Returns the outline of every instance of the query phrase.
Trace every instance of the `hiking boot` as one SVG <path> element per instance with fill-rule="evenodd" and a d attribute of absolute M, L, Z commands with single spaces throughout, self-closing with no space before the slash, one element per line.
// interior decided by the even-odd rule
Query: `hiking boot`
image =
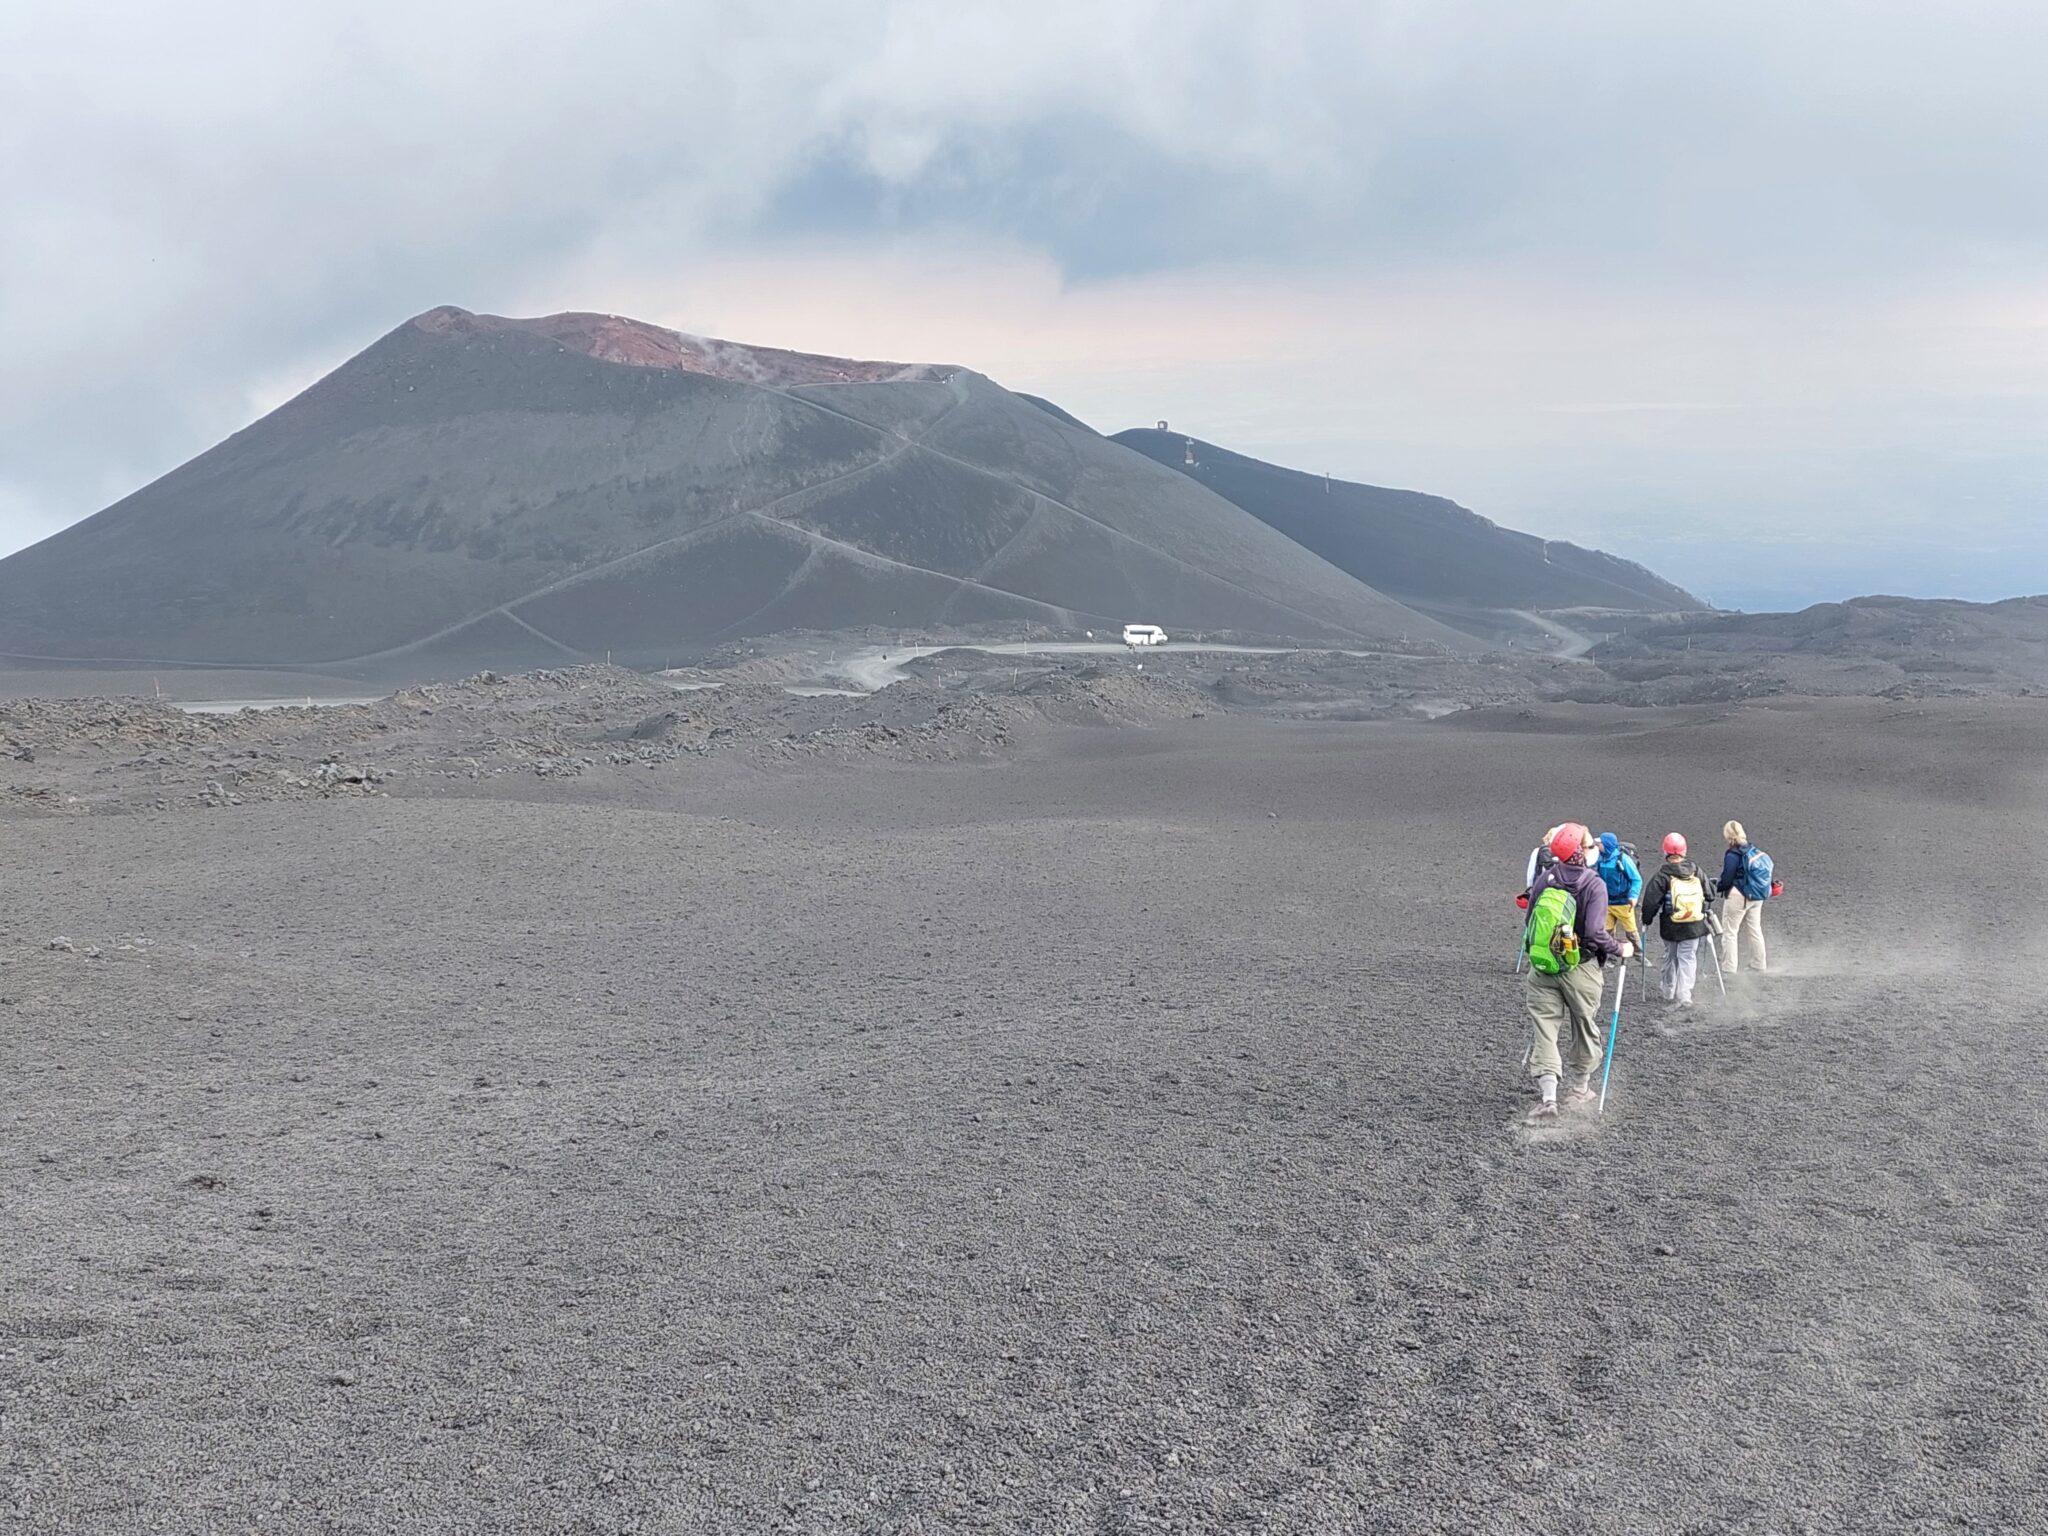
<path fill-rule="evenodd" d="M 1558 1101 L 1551 1099 L 1539 1099 L 1536 1103 L 1529 1107 L 1525 1114 L 1525 1123 L 1538 1124 L 1554 1122 L 1560 1117 Z"/>
<path fill-rule="evenodd" d="M 1597 1096 L 1591 1086 L 1582 1084 L 1566 1088 L 1560 1093 L 1558 1103 L 1561 1108 L 1567 1110 L 1576 1110 L 1595 1102 Z"/>

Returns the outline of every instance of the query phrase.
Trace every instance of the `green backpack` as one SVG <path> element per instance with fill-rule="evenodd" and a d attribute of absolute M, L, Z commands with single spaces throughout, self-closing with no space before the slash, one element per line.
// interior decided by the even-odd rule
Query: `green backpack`
<path fill-rule="evenodd" d="M 1577 906 L 1574 894 L 1560 887 L 1553 886 L 1541 891 L 1532 906 L 1527 930 L 1526 945 L 1529 962 L 1533 971 L 1547 975 L 1557 975 L 1574 969 L 1580 962 L 1579 940 L 1575 930 Z"/>

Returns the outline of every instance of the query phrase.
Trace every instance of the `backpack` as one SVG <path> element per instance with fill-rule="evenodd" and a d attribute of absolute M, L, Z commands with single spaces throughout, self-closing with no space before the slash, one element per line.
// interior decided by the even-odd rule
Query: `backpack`
<path fill-rule="evenodd" d="M 1526 950 L 1532 970 L 1545 975 L 1557 975 L 1574 969 L 1580 962 L 1579 942 L 1575 929 L 1577 913 L 1576 898 L 1570 891 L 1558 886 L 1544 888 L 1533 902 L 1526 932 Z"/>
<path fill-rule="evenodd" d="M 1692 924 L 1704 921 L 1706 901 L 1704 880 L 1696 876 L 1675 876 L 1669 881 L 1667 900 L 1668 916 L 1673 923 Z"/>
<path fill-rule="evenodd" d="M 1746 853 L 1738 883 L 1738 887 L 1747 900 L 1760 901 L 1770 898 L 1774 870 L 1772 858 L 1761 849 L 1751 846 Z"/>

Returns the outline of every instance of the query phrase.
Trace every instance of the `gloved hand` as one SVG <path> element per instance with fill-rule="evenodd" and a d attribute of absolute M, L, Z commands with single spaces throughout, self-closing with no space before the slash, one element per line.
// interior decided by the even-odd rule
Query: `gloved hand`
<path fill-rule="evenodd" d="M 1620 944 L 1621 957 L 1624 961 L 1633 958 L 1636 952 L 1635 946 L 1632 942 L 1625 940 Z"/>

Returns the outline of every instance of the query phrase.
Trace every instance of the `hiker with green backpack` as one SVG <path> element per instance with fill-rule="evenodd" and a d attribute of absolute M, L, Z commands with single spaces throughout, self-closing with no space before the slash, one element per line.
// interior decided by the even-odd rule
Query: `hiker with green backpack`
<path fill-rule="evenodd" d="M 1534 1030 L 1527 1070 L 1537 1083 L 1539 1101 L 1528 1113 L 1532 1121 L 1555 1120 L 1563 1108 L 1578 1108 L 1596 1098 L 1589 1082 L 1602 1057 L 1603 1039 L 1599 1018 L 1605 963 L 1624 961 L 1634 953 L 1633 945 L 1609 934 L 1607 885 L 1592 862 L 1600 848 L 1585 824 L 1568 823 L 1557 828 L 1548 846 L 1555 862 L 1538 872 L 1531 889 L 1525 948 L 1529 966 L 1523 994 Z M 1565 1092 L 1559 1096 L 1560 1077 L 1565 1079 Z"/>

